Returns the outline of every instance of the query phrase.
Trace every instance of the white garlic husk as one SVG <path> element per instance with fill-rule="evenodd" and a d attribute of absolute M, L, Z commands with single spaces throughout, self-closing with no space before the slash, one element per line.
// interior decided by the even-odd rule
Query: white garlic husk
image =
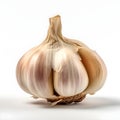
<path fill-rule="evenodd" d="M 53 103 L 54 104 L 60 103 L 64 103 L 79 102 L 83 100 L 87 94 L 92 94 L 99 90 L 103 85 L 105 81 L 107 72 L 106 67 L 103 61 L 97 53 L 89 48 L 84 44 L 82 42 L 70 39 L 67 38 L 62 36 L 61 29 L 61 20 L 59 15 L 56 16 L 49 19 L 51 23 L 50 24 L 47 36 L 45 40 L 39 45 L 33 48 L 23 55 L 21 59 L 19 61 L 17 65 L 16 72 L 17 80 L 21 88 L 28 93 L 32 95 L 36 98 L 44 98 Z"/>

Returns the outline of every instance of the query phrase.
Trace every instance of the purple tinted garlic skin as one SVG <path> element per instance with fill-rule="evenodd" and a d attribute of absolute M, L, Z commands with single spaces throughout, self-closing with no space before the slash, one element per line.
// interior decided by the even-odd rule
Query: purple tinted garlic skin
<path fill-rule="evenodd" d="M 18 83 L 23 90 L 28 93 L 32 95 L 36 98 L 43 98 L 47 100 L 53 104 L 53 105 L 60 104 L 68 104 L 74 102 L 79 102 L 83 100 L 87 94 L 92 94 L 97 92 L 103 85 L 105 81 L 107 73 L 106 67 L 103 61 L 98 54 L 83 43 L 79 41 L 67 38 L 62 35 L 61 30 L 62 28 L 61 23 L 61 19 L 59 15 L 58 15 L 49 19 L 50 23 L 47 36 L 45 40 L 39 45 L 33 48 L 23 55 L 21 59 L 19 61 L 17 65 L 16 71 L 16 75 Z"/>

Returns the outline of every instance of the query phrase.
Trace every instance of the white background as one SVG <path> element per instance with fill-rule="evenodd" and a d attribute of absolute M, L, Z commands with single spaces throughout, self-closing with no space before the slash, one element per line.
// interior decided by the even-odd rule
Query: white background
<path fill-rule="evenodd" d="M 120 69 L 120 5 L 120 0 L 56 0 L 58 1 L 52 0 L 0 0 L 0 120 L 18 119 L 20 120 L 23 118 L 35 119 L 40 118 L 45 120 L 52 119 L 78 119 L 85 120 L 120 119 Z M 39 44 L 43 41 L 46 36 L 48 28 L 49 22 L 48 18 L 52 17 L 57 14 L 61 15 L 62 23 L 62 31 L 63 35 L 69 38 L 73 38 L 81 41 L 85 43 L 91 48 L 96 51 L 103 59 L 106 64 L 108 72 L 106 82 L 103 88 L 93 96 L 89 96 L 83 103 L 77 105 L 63 106 L 58 106 L 51 109 L 49 106 L 38 104 L 27 94 L 21 90 L 17 83 L 15 73 L 17 63 L 21 56 L 27 51 L 31 48 Z M 31 104 L 31 102 L 34 103 L 36 104 Z"/>

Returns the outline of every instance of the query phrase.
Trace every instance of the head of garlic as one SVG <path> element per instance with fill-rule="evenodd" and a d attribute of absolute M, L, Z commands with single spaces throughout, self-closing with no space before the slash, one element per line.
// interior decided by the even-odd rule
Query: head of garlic
<path fill-rule="evenodd" d="M 48 31 L 47 37 L 46 38 L 41 44 L 33 48 L 23 55 L 21 59 L 19 61 L 17 65 L 16 72 L 17 80 L 21 88 L 26 92 L 32 95 L 36 98 L 44 98 L 53 103 L 53 104 L 64 103 L 79 102 L 83 100 L 87 94 L 92 94 L 99 90 L 103 85 L 105 81 L 107 72 L 106 71 L 106 67 L 103 61 L 97 53 L 84 44 L 82 42 L 71 39 L 69 39 L 63 36 L 61 32 L 61 20 L 59 15 L 56 16 L 49 19 L 51 24 L 50 25 Z"/>

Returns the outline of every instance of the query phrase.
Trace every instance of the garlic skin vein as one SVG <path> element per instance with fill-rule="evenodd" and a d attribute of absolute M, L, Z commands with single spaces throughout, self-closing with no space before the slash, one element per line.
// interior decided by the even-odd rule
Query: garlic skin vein
<path fill-rule="evenodd" d="M 18 83 L 23 90 L 28 93 L 32 95 L 36 98 L 44 98 L 53 103 L 53 104 L 64 103 L 79 102 L 83 100 L 87 94 L 92 94 L 99 90 L 103 85 L 105 81 L 107 73 L 106 67 L 103 61 L 97 53 L 92 50 L 82 42 L 70 39 L 67 38 L 62 35 L 61 30 L 62 29 L 60 16 L 58 14 L 57 16 L 50 18 L 50 25 L 49 27 L 47 36 L 45 40 L 39 45 L 33 48 L 23 55 L 21 59 L 19 61 L 16 68 L 16 75 Z"/>

